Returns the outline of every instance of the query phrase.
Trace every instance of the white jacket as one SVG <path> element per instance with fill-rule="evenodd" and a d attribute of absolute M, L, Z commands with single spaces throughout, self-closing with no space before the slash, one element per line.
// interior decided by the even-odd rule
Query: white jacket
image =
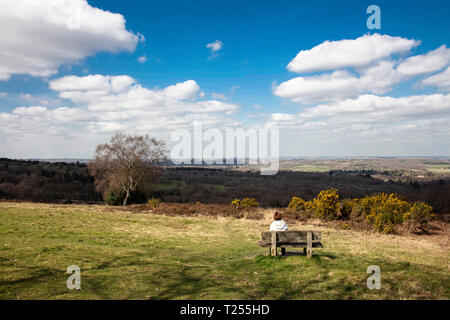
<path fill-rule="evenodd" d="M 283 220 L 276 220 L 272 222 L 270 226 L 270 231 L 287 231 L 288 229 L 286 222 Z"/>

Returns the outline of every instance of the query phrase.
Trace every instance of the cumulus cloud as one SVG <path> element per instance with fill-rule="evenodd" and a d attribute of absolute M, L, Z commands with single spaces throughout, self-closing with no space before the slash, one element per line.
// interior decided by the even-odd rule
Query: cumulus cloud
<path fill-rule="evenodd" d="M 122 15 L 106 11 L 90 6 L 86 0 L 48 0 L 44 1 L 26 0 L 11 1 L 7 0 L 0 0 L 0 59 L 0 80 L 8 80 L 12 74 L 24 74 L 39 77 L 48 77 L 57 73 L 59 66 L 63 64 L 72 64 L 101 51 L 113 52 L 128 51 L 134 51 L 139 40 L 143 40 L 143 37 L 126 30 L 125 19 Z"/>
<path fill-rule="evenodd" d="M 446 45 L 441 45 L 438 49 L 434 50 L 422 55 L 413 56 L 408 58 L 399 65 L 397 69 L 401 74 L 409 76 L 414 76 L 434 72 L 442 69 L 449 64 L 450 60 L 450 49 L 447 48 Z"/>
<path fill-rule="evenodd" d="M 206 47 L 210 49 L 211 52 L 216 52 L 222 49 L 223 44 L 220 40 L 216 40 L 216 41 L 207 44 Z"/>
<path fill-rule="evenodd" d="M 305 73 L 352 67 L 359 67 L 367 65 L 377 60 L 388 57 L 393 54 L 407 52 L 412 48 L 418 45 L 419 41 L 398 37 L 392 37 L 388 35 L 372 34 L 374 35 L 365 35 L 356 39 L 348 39 L 336 41 L 326 41 L 308 50 L 301 50 L 293 60 L 287 65 L 287 70 L 298 73 Z"/>
<path fill-rule="evenodd" d="M 450 119 L 450 94 L 434 94 L 432 95 L 420 95 L 404 97 L 396 97 L 369 95 L 362 95 L 355 99 L 348 99 L 334 103 L 326 104 L 321 104 L 314 107 L 308 108 L 297 114 L 286 114 L 280 113 L 272 114 L 271 120 L 268 125 L 273 126 L 288 127 L 300 129 L 310 129 L 316 127 L 328 128 L 332 132 L 355 131 L 375 132 L 374 129 L 381 127 L 392 132 L 397 132 L 401 127 L 403 131 L 418 128 L 419 124 L 425 121 L 431 125 L 425 129 L 431 129 L 437 123 Z M 450 132 L 447 130 L 445 125 L 441 125 L 441 131 L 446 132 L 443 136 L 450 136 Z"/>
<path fill-rule="evenodd" d="M 349 99 L 332 104 L 323 104 L 306 110 L 297 116 L 301 119 L 313 119 L 324 118 L 332 121 L 338 117 L 346 122 L 370 123 L 381 123 L 401 121 L 408 120 L 406 121 L 429 118 L 440 118 L 446 116 L 450 116 L 450 94 L 446 95 L 440 94 L 434 94 L 432 95 L 420 95 L 396 98 L 387 96 L 366 95 L 362 95 L 355 99 Z"/>
<path fill-rule="evenodd" d="M 362 94 L 384 94 L 392 90 L 395 85 L 420 75 L 434 72 L 442 69 L 450 63 L 450 51 L 445 45 L 424 54 L 409 57 L 403 60 L 399 57 L 393 57 L 392 54 L 401 52 L 405 53 L 420 42 L 397 37 L 375 34 L 370 36 L 367 35 L 354 40 L 326 41 L 310 50 L 302 51 L 288 64 L 288 69 L 297 72 L 326 70 L 333 67 L 339 69 L 332 72 L 300 76 L 273 86 L 273 93 L 282 98 L 304 105 L 308 105 L 326 102 L 334 102 L 356 97 Z M 440 88 L 444 88 L 446 74 L 444 73 L 422 83 L 422 85 L 431 85 L 436 82 L 440 82 Z"/>
<path fill-rule="evenodd" d="M 321 102 L 331 102 L 353 97 L 366 92 L 381 94 L 387 92 L 396 84 L 403 80 L 403 77 L 394 70 L 394 62 L 390 61 L 381 61 L 376 64 L 360 71 L 360 75 L 344 70 L 339 70 L 329 73 L 312 76 L 297 77 L 282 83 L 278 86 L 274 85 L 273 92 L 277 96 L 306 105 Z"/>
<path fill-rule="evenodd" d="M 201 100 L 200 95 L 200 86 L 193 80 L 189 80 L 172 85 L 162 89 L 158 88 L 150 89 L 144 87 L 134 79 L 126 75 L 120 76 L 90 75 L 84 77 L 66 76 L 49 82 L 50 88 L 58 93 L 60 98 L 71 100 L 75 107 L 64 106 L 55 108 L 49 108 L 45 106 L 23 106 L 16 108 L 11 113 L 0 113 L 0 133 L 4 138 L 1 146 L 5 150 L 25 148 L 25 144 L 17 143 L 10 140 L 42 138 L 29 150 L 35 150 L 45 143 L 55 143 L 55 148 L 65 148 L 55 142 L 61 137 L 78 140 L 82 137 L 95 136 L 91 141 L 85 142 L 84 150 L 94 150 L 95 144 L 119 130 L 136 133 L 149 133 L 157 137 L 168 139 L 171 131 L 180 128 L 191 128 L 193 120 L 203 121 L 205 127 L 234 127 L 239 123 L 232 120 L 229 115 L 236 113 L 240 107 L 236 104 L 215 100 Z M 73 151 L 84 152 L 83 148 Z"/>
<path fill-rule="evenodd" d="M 165 94 L 168 98 L 172 98 L 178 100 L 188 100 L 195 99 L 199 93 L 200 89 L 199 85 L 193 80 L 187 80 L 185 82 L 170 86 L 163 90 Z"/>
<path fill-rule="evenodd" d="M 447 155 L 447 151 L 450 146 L 450 132 L 447 127 L 450 120 L 450 94 L 433 94 L 401 97 L 396 97 L 369 95 L 362 95 L 354 99 L 348 99 L 332 103 L 318 105 L 310 108 L 306 108 L 296 114 L 282 113 L 272 114 L 271 119 L 265 126 L 283 128 L 281 140 L 285 146 L 290 146 L 284 152 L 290 154 L 299 152 L 303 155 L 342 155 L 346 156 L 377 155 Z"/>
<path fill-rule="evenodd" d="M 436 86 L 440 88 L 442 90 L 450 90 L 450 67 L 447 67 L 445 71 L 442 72 L 432 76 L 426 78 L 420 83 L 425 86 Z"/>

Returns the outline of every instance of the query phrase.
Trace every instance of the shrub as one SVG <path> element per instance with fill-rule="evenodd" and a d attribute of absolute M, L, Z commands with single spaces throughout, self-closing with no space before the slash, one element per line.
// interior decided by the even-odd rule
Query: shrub
<path fill-rule="evenodd" d="M 431 220 L 434 216 L 432 207 L 424 202 L 418 201 L 413 204 L 408 212 L 407 212 L 403 215 L 404 220 L 410 220 L 416 223 L 422 224 L 427 222 Z"/>
<path fill-rule="evenodd" d="M 104 202 L 108 205 L 113 206 L 117 206 L 122 205 L 125 197 L 126 196 L 120 193 L 121 192 L 112 191 L 108 191 L 103 194 L 103 196 Z"/>
<path fill-rule="evenodd" d="M 358 200 L 358 203 L 361 208 L 362 212 L 366 215 L 370 214 L 372 209 L 377 206 L 378 206 L 384 202 L 388 199 L 389 195 L 384 193 L 380 193 L 375 195 L 369 196 L 367 196 Z"/>
<path fill-rule="evenodd" d="M 148 203 L 153 210 L 155 208 L 158 207 L 161 202 L 161 200 L 157 198 L 152 197 L 152 198 L 148 200 Z"/>
<path fill-rule="evenodd" d="M 314 209 L 314 213 L 316 217 L 322 218 L 328 220 L 335 220 L 338 218 L 339 200 L 338 191 L 334 188 L 329 188 L 331 189 L 321 191 L 313 201 Z"/>
<path fill-rule="evenodd" d="M 313 201 L 309 201 L 305 202 L 304 208 L 305 206 L 305 211 L 309 213 L 313 213 L 315 211 L 316 207 L 314 201 L 312 200 Z"/>
<path fill-rule="evenodd" d="M 306 202 L 302 199 L 294 196 L 290 202 L 288 206 L 288 207 L 297 211 L 301 210 L 305 210 L 305 206 Z"/>
<path fill-rule="evenodd" d="M 339 219 L 343 219 L 345 220 L 349 219 L 352 213 L 355 206 L 356 204 L 357 206 L 357 200 L 355 199 L 343 199 L 339 206 L 338 215 Z"/>
<path fill-rule="evenodd" d="M 364 220 L 364 215 L 363 208 L 359 203 L 357 199 L 353 199 L 355 200 L 355 205 L 354 205 L 350 214 L 350 219 L 352 220 L 361 221 L 359 220 Z"/>
<path fill-rule="evenodd" d="M 243 199 L 236 199 L 231 202 L 231 206 L 238 209 L 243 208 L 247 208 L 258 207 L 259 204 L 258 203 L 254 198 L 245 198 Z"/>
<path fill-rule="evenodd" d="M 373 226 L 376 230 L 385 233 L 393 233 L 395 230 L 395 225 L 403 222 L 404 217 L 405 213 L 409 211 L 410 207 L 409 203 L 399 198 L 394 194 L 390 194 L 388 197 L 386 194 L 382 194 L 375 196 L 376 201 L 374 201 L 370 210 L 370 213 L 366 215 L 366 219 L 369 224 Z"/>

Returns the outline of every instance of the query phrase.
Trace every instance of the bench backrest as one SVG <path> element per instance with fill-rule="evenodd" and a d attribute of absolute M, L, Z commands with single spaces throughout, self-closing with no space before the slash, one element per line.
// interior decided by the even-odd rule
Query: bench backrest
<path fill-rule="evenodd" d="M 307 241 L 307 235 L 308 231 L 277 231 L 276 233 L 277 237 L 276 241 L 285 242 L 298 242 Z M 267 242 L 265 241 L 270 242 L 272 238 L 272 232 L 270 231 L 268 232 L 262 232 L 262 241 Z M 321 232 L 319 231 L 311 231 L 312 233 L 312 240 L 321 240 Z"/>

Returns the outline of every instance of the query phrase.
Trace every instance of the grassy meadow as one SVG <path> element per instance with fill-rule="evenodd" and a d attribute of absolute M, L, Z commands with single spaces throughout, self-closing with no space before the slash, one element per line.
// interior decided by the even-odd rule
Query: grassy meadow
<path fill-rule="evenodd" d="M 321 230 L 324 248 L 314 250 L 314 256 L 310 259 L 302 255 L 292 255 L 285 257 L 269 257 L 267 248 L 257 246 L 261 231 L 268 230 L 273 210 L 263 208 L 264 219 L 254 220 L 223 217 L 188 217 L 159 215 L 98 205 L 63 205 L 10 202 L 0 202 L 0 299 L 450 299 L 450 277 L 449 268 L 450 250 L 448 233 L 428 236 L 403 236 L 334 229 L 317 221 L 289 224 L 290 230 L 308 229 Z M 366 285 L 367 269 L 371 264 L 381 267 L 381 290 L 369 290 Z M 68 290 L 66 268 L 71 265 L 78 265 L 81 269 L 81 290 Z M 300 249 L 287 249 L 291 252 Z"/>

